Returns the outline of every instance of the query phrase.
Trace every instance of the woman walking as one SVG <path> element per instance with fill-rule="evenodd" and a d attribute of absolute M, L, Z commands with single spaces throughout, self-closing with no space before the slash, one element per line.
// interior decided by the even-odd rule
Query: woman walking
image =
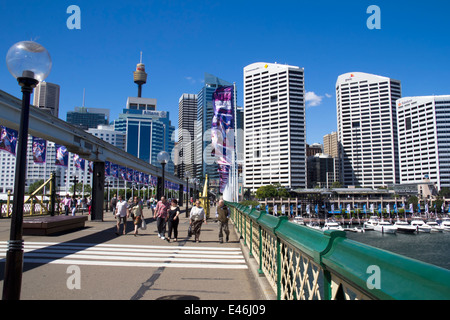
<path fill-rule="evenodd" d="M 179 207 L 176 199 L 172 199 L 170 209 L 169 207 L 168 214 L 168 239 L 169 243 L 172 235 L 172 229 L 174 233 L 174 239 L 175 243 L 177 241 L 178 233 L 178 229 L 179 219 L 180 209 Z"/>
<path fill-rule="evenodd" d="M 139 227 L 141 226 L 142 220 L 143 218 L 144 220 L 143 211 L 143 207 L 142 202 L 141 202 L 139 197 L 134 197 L 134 203 L 132 204 L 131 211 L 132 215 L 133 213 L 134 225 L 135 229 L 134 230 L 134 236 L 137 236 Z"/>
<path fill-rule="evenodd" d="M 190 224 L 192 228 L 192 232 L 195 236 L 194 241 L 198 243 L 200 241 L 199 239 L 201 228 L 202 223 L 205 222 L 206 224 L 206 218 L 204 210 L 201 206 L 200 200 L 196 200 L 195 205 L 196 206 L 191 209 L 190 216 Z"/>

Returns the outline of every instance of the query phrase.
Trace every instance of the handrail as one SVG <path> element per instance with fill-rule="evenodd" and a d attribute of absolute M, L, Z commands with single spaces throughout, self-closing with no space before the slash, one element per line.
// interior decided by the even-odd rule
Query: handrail
<path fill-rule="evenodd" d="M 251 255 L 259 261 L 260 271 L 263 271 L 277 294 L 277 299 L 311 299 L 315 298 L 334 299 L 344 298 L 398 300 L 450 300 L 450 270 L 426 263 L 348 239 L 344 231 L 321 231 L 289 222 L 286 216 L 277 217 L 236 203 L 226 202 L 232 213 L 231 217 L 245 241 L 244 242 L 250 249 L 257 248 L 260 255 Z"/>

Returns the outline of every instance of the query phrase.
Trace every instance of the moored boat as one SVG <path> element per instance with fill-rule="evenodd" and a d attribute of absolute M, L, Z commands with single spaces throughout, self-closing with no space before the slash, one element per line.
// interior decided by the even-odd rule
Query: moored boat
<path fill-rule="evenodd" d="M 424 221 L 420 219 L 416 218 L 413 218 L 411 222 L 411 225 L 415 227 L 418 232 L 430 233 L 431 232 L 431 228 L 428 224 L 427 226 Z"/>
<path fill-rule="evenodd" d="M 450 231 L 450 218 L 449 218 L 445 217 L 447 218 L 442 218 L 441 226 L 444 228 L 444 231 Z"/>
<path fill-rule="evenodd" d="M 377 216 L 371 216 L 368 221 L 364 222 L 363 226 L 365 231 L 366 229 L 367 231 L 371 230 L 374 230 L 374 228 L 377 224 L 378 226 L 379 221 Z"/>
<path fill-rule="evenodd" d="M 337 230 L 344 231 L 343 227 L 337 222 L 334 220 L 327 219 L 325 222 L 324 227 L 323 226 L 322 230 Z"/>
<path fill-rule="evenodd" d="M 412 226 L 408 223 L 406 221 L 402 221 L 398 219 L 394 225 L 397 229 L 398 232 L 405 233 L 412 233 L 410 234 L 417 232 L 416 227 Z"/>
<path fill-rule="evenodd" d="M 387 221 L 381 220 L 374 228 L 374 230 L 383 233 L 389 233 L 393 234 L 397 232 L 397 228 Z"/>
<path fill-rule="evenodd" d="M 431 228 L 431 232 L 442 232 L 444 231 L 444 227 L 436 222 L 436 220 L 432 219 L 434 220 L 427 220 L 426 225 L 430 226 Z"/>

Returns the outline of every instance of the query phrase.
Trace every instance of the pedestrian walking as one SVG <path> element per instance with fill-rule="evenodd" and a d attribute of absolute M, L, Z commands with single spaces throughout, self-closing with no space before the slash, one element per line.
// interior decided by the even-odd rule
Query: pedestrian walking
<path fill-rule="evenodd" d="M 139 227 L 141 226 L 142 220 L 143 218 L 144 220 L 143 211 L 143 207 L 142 202 L 141 202 L 139 197 L 134 197 L 134 201 L 133 205 L 131 209 L 131 212 L 133 216 L 134 224 L 134 236 L 137 236 Z"/>
<path fill-rule="evenodd" d="M 157 223 L 158 235 L 162 240 L 165 240 L 165 230 L 166 224 L 168 217 L 168 212 L 169 206 L 170 206 L 165 197 L 166 196 L 162 196 L 160 202 L 159 200 L 157 204 L 154 212 L 154 216 L 152 217 L 156 218 Z"/>
<path fill-rule="evenodd" d="M 206 223 L 206 218 L 204 210 L 201 206 L 200 200 L 196 200 L 195 205 L 196 206 L 192 208 L 190 212 L 190 219 L 189 223 L 192 228 L 192 232 L 194 236 L 194 241 L 199 243 L 199 239 L 201 228 L 203 222 Z"/>
<path fill-rule="evenodd" d="M 87 202 L 88 210 L 88 215 L 91 215 L 92 202 L 92 198 L 90 195 Z"/>
<path fill-rule="evenodd" d="M 230 215 L 228 208 L 225 204 L 223 200 L 219 200 L 218 205 L 216 208 L 216 218 L 218 219 L 219 225 L 219 242 L 223 244 L 223 233 L 225 233 L 226 237 L 226 242 L 230 241 L 229 240 L 229 230 L 228 223 Z"/>
<path fill-rule="evenodd" d="M 174 239 L 175 243 L 177 241 L 178 233 L 178 229 L 180 210 L 177 200 L 176 199 L 172 199 L 170 209 L 169 207 L 168 214 L 168 240 L 170 243 L 170 241 L 172 234 L 172 230 L 174 234 Z"/>
<path fill-rule="evenodd" d="M 71 203 L 71 215 L 74 216 L 75 216 L 75 215 L 77 208 L 77 200 L 75 194 L 72 196 Z"/>
<path fill-rule="evenodd" d="M 116 207 L 115 217 L 117 221 L 116 228 L 117 228 L 116 235 L 119 235 L 120 227 L 120 223 L 122 220 L 123 224 L 123 233 L 125 236 L 126 232 L 126 226 L 127 218 L 129 215 L 127 208 L 127 203 L 119 194 L 119 200 Z"/>
<path fill-rule="evenodd" d="M 112 198 L 110 203 L 111 209 L 114 215 L 114 213 L 116 208 L 117 202 L 117 196 L 118 195 L 114 194 L 113 198 Z"/>
<path fill-rule="evenodd" d="M 62 202 L 64 206 L 65 215 L 68 216 L 69 212 L 71 207 L 72 199 L 71 199 L 69 194 L 66 194 L 66 197 L 64 198 Z"/>

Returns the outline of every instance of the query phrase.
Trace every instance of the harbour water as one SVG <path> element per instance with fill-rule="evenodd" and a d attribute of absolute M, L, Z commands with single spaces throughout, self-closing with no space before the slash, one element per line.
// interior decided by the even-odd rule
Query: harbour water
<path fill-rule="evenodd" d="M 367 231 L 364 233 L 359 233 L 347 232 L 347 238 L 378 248 L 389 251 L 438 266 L 450 270 L 450 232 L 406 234 L 399 233 L 395 234 L 384 234 L 374 231 Z"/>

